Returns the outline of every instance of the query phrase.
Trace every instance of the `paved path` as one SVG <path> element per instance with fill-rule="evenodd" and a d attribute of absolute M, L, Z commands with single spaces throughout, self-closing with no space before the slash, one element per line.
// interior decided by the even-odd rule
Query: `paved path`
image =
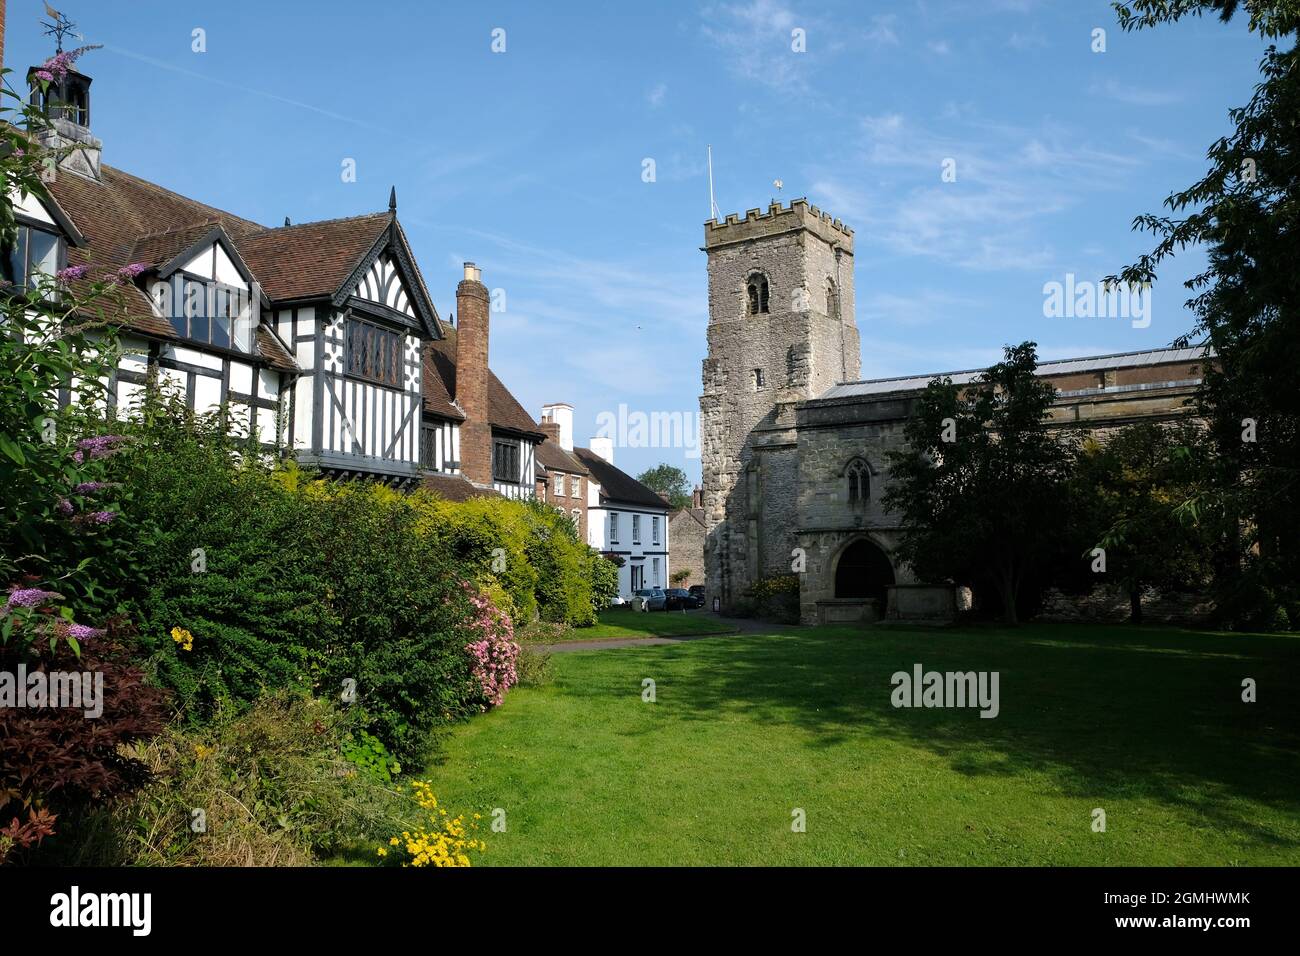
<path fill-rule="evenodd" d="M 724 632 L 705 634 L 691 634 L 676 636 L 656 636 L 640 638 L 618 638 L 568 641 L 560 643 L 537 646 L 540 651 L 555 653 L 673 644 L 703 639 L 733 637 L 743 633 L 777 633 L 792 629 L 791 626 L 775 624 L 752 619 L 728 618 L 717 616 L 718 623 L 730 629 Z"/>

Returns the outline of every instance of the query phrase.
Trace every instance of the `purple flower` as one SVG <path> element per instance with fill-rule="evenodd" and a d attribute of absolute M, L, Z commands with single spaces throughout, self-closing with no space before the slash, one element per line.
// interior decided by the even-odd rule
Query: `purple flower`
<path fill-rule="evenodd" d="M 84 516 L 87 522 L 97 524 L 106 525 L 112 522 L 116 517 L 115 512 L 106 511 L 90 512 Z"/>
<path fill-rule="evenodd" d="M 70 266 L 56 272 L 55 279 L 61 282 L 66 283 L 84 278 L 89 271 L 88 267 L 81 265 Z"/>
<path fill-rule="evenodd" d="M 80 640 L 91 639 L 101 637 L 106 633 L 106 629 L 95 628 L 85 625 L 75 623 L 68 626 L 67 631 L 67 636 Z"/>
<path fill-rule="evenodd" d="M 83 47 L 70 51 L 60 51 L 45 61 L 34 75 L 39 79 L 49 82 L 56 80 L 63 81 L 75 61 L 91 47 Z"/>
<path fill-rule="evenodd" d="M 147 263 L 134 263 L 122 267 L 116 271 L 111 278 L 116 284 L 127 285 L 150 268 Z"/>
<path fill-rule="evenodd" d="M 91 495 L 103 490 L 117 486 L 116 482 L 90 481 L 80 483 L 73 488 L 73 493 L 80 495 Z"/>
<path fill-rule="evenodd" d="M 70 515 L 74 513 L 74 508 L 70 500 L 66 498 L 60 498 L 56 506 L 58 511 L 65 515 Z"/>
<path fill-rule="evenodd" d="M 1 613 L 7 612 L 11 608 L 23 607 L 31 608 L 40 606 L 62 598 L 62 594 L 37 588 L 28 588 L 26 589 L 14 589 L 9 592 L 7 601 Z"/>
<path fill-rule="evenodd" d="M 116 435 L 101 435 L 79 440 L 76 445 L 76 450 L 73 457 L 76 462 L 80 463 L 86 460 L 93 460 L 107 457 L 118 451 L 118 443 L 126 441 L 126 436 Z"/>

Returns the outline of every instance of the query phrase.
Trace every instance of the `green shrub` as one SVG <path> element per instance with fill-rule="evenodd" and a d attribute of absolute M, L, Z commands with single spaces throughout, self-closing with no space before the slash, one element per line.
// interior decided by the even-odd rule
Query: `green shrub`
<path fill-rule="evenodd" d="M 349 738 L 355 739 L 355 716 L 321 700 L 285 691 L 263 697 L 242 714 L 222 710 L 202 732 L 176 726 L 147 745 L 138 745 L 132 754 L 150 768 L 156 780 L 111 820 L 118 859 L 99 861 L 138 865 L 249 866 L 308 864 L 319 854 L 374 841 L 411 821 L 409 801 L 356 766 L 343 752 Z"/>

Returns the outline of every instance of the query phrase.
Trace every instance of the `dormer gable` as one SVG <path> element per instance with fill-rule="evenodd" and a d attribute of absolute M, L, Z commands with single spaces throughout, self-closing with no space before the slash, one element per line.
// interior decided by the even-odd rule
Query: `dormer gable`
<path fill-rule="evenodd" d="M 424 285 L 404 234 L 394 214 L 389 225 L 353 269 L 333 297 L 335 306 L 352 308 L 404 326 L 423 339 L 439 339 L 444 338 L 440 319 Z"/>

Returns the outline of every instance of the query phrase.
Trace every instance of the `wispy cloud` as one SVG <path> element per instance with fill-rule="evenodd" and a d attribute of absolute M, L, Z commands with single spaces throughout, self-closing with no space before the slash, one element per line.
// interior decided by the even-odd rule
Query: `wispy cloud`
<path fill-rule="evenodd" d="M 816 33 L 810 22 L 776 0 L 752 0 L 748 3 L 710 4 L 701 11 L 702 33 L 721 50 L 731 71 L 743 79 L 761 84 L 776 90 L 794 94 L 806 93 L 809 88 L 806 72 L 810 54 L 793 52 L 792 31 L 797 28 Z"/>
<path fill-rule="evenodd" d="M 1073 208 L 1097 191 L 1116 188 L 1140 161 L 1133 155 L 1090 146 L 1077 130 L 1046 123 L 1030 128 L 967 119 L 929 128 L 896 112 L 863 117 L 860 138 L 850 163 L 859 173 L 850 179 L 833 166 L 820 168 L 812 186 L 814 197 L 855 226 L 867 241 L 894 255 L 934 258 L 954 267 L 975 271 L 1043 270 L 1057 261 L 1056 251 L 1040 227 L 1049 218 Z"/>
<path fill-rule="evenodd" d="M 1147 107 L 1167 106 L 1180 101 L 1182 96 L 1174 92 L 1145 87 L 1119 81 L 1113 78 L 1091 84 L 1088 91 L 1092 95 L 1099 95 L 1129 105 Z"/>
<path fill-rule="evenodd" d="M 661 108 L 664 104 L 668 89 L 667 85 L 661 82 L 655 85 L 652 89 L 647 92 L 646 97 L 647 103 L 653 108 Z"/>

